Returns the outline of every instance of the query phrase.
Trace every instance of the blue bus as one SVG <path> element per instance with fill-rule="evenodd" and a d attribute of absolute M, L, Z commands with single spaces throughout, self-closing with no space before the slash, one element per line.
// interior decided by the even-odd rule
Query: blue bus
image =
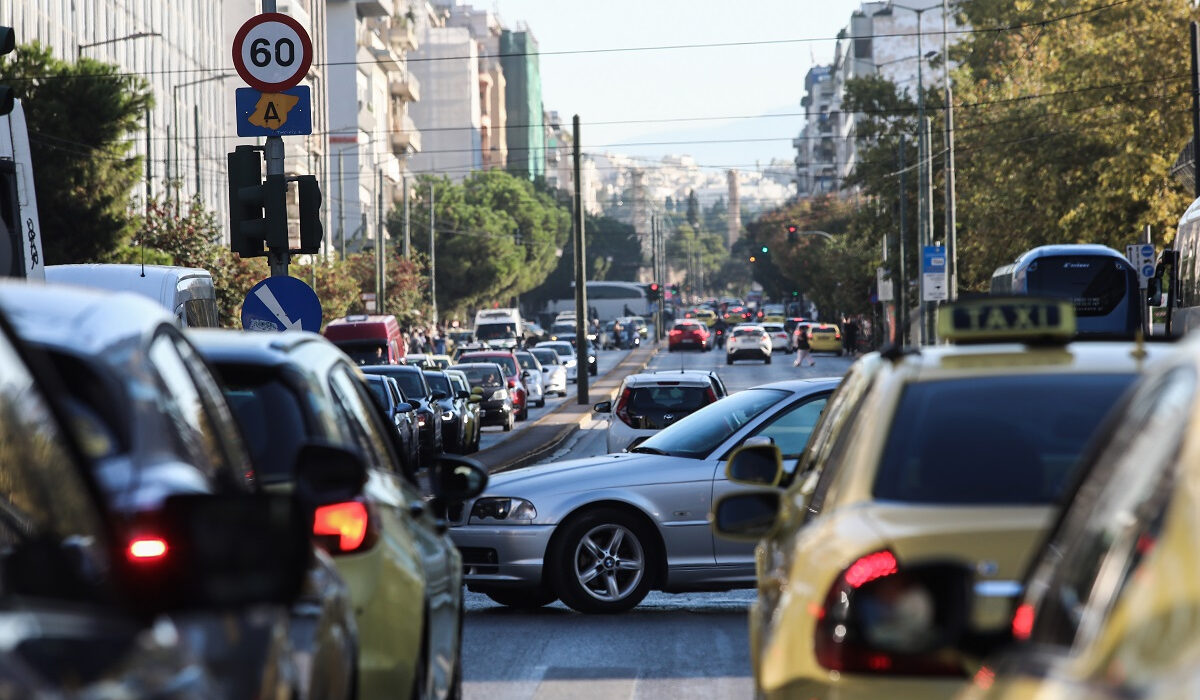
<path fill-rule="evenodd" d="M 1122 254 L 1107 246 L 1091 244 L 1061 244 L 1037 247 L 1023 253 L 1012 263 L 996 269 L 992 276 L 991 291 L 992 295 L 1025 295 L 1072 300 L 1077 318 L 1078 336 L 1097 338 L 1132 338 L 1142 326 L 1143 293 L 1139 286 L 1138 273 Z"/>

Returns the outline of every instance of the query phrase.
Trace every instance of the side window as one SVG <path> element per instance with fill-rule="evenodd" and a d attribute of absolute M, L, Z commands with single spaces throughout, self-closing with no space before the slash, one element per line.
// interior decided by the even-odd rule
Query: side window
<path fill-rule="evenodd" d="M 340 365 L 331 370 L 330 381 L 335 405 L 341 414 L 339 422 L 346 445 L 356 448 L 366 461 L 368 468 L 387 470 L 393 470 L 393 461 L 378 420 L 378 412 L 367 397 L 359 379 L 345 366 Z"/>
<path fill-rule="evenodd" d="M 754 436 L 769 437 L 780 450 L 784 459 L 789 461 L 798 459 L 808 442 L 814 427 L 820 418 L 827 401 L 827 395 L 816 398 L 809 398 L 785 409 L 755 431 Z"/>
<path fill-rule="evenodd" d="M 183 359 L 196 386 L 203 409 L 214 427 L 229 470 L 226 476 L 230 485 L 249 485 L 246 475 L 252 473 L 253 464 L 239 430 L 237 422 L 221 387 L 204 362 L 190 344 L 178 338 L 172 337 L 175 347 Z"/>
<path fill-rule="evenodd" d="M 207 412 L 199 391 L 173 339 L 165 334 L 160 334 L 152 343 L 149 352 L 149 358 L 159 379 L 161 390 L 158 397 L 160 408 L 171 430 L 170 440 L 181 458 L 205 473 L 211 478 L 215 478 L 219 470 L 227 466 L 216 428 Z"/>
<path fill-rule="evenodd" d="M 104 542 L 102 520 L 75 460 L 64 447 L 66 440 L 40 389 L 20 358 L 7 342 L 0 341 L 0 550 L 6 550 L 37 538 L 46 538 L 60 542 L 72 537 L 78 545 L 95 546 Z"/>
<path fill-rule="evenodd" d="M 1122 420 L 1077 492 L 1037 566 L 1029 587 L 1032 595 L 1042 596 L 1036 605 L 1033 637 L 1040 643 L 1082 647 L 1092 642 L 1143 556 L 1155 546 L 1174 484 L 1178 452 L 1192 417 L 1190 411 L 1197 388 L 1196 372 L 1188 366 L 1169 372 L 1137 392 L 1131 400 Z"/>

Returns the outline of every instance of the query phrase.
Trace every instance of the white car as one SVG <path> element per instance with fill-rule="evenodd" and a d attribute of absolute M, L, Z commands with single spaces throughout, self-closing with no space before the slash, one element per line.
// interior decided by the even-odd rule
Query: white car
<path fill-rule="evenodd" d="M 545 406 L 545 377 L 542 366 L 537 358 L 528 351 L 515 351 L 515 355 L 522 372 L 522 381 L 527 390 L 530 405 L 540 408 Z"/>
<path fill-rule="evenodd" d="M 771 340 L 772 350 L 788 353 L 792 352 L 793 346 L 789 335 L 782 324 L 761 324 L 764 330 Z"/>
<path fill-rule="evenodd" d="M 577 358 L 575 349 L 568 341 L 545 341 L 538 344 L 536 348 L 550 349 L 557 353 L 565 368 L 567 380 L 573 382 L 577 380 Z"/>
<path fill-rule="evenodd" d="M 751 324 L 742 324 L 732 328 L 726 344 L 726 364 L 732 364 L 735 360 L 751 358 L 763 360 L 765 364 L 771 364 L 772 342 L 767 333 L 761 325 Z"/>
<path fill-rule="evenodd" d="M 607 448 L 608 453 L 622 452 L 695 411 L 726 396 L 727 392 L 723 383 L 715 372 L 704 370 L 665 370 L 634 374 L 626 377 L 619 388 L 616 402 L 606 401 L 595 404 L 593 410 L 608 417 Z"/>
<path fill-rule="evenodd" d="M 568 379 L 566 365 L 557 353 L 552 349 L 544 347 L 536 347 L 530 351 L 538 360 L 542 366 L 545 393 L 561 396 L 566 396 Z"/>

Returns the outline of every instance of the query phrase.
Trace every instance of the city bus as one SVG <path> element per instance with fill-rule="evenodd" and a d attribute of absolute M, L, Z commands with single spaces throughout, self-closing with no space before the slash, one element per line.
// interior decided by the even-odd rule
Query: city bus
<path fill-rule="evenodd" d="M 586 285 L 587 301 L 590 315 L 602 321 L 609 321 L 624 316 L 638 316 L 649 318 L 655 309 L 649 300 L 646 285 L 632 282 L 612 281 L 588 281 Z M 575 311 L 575 301 L 573 296 L 569 298 L 550 301 L 545 311 L 550 314 L 562 311 Z"/>
<path fill-rule="evenodd" d="M 1023 253 L 1012 263 L 996 269 L 992 276 L 991 295 L 1027 295 L 1072 300 L 1077 317 L 1077 334 L 1082 337 L 1132 338 L 1142 326 L 1143 293 L 1140 289 L 1137 271 L 1122 254 L 1107 246 L 1091 244 L 1062 244 L 1037 247 Z"/>

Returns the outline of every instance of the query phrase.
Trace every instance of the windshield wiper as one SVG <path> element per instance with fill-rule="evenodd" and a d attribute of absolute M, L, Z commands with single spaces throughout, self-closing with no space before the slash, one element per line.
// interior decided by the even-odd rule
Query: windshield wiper
<path fill-rule="evenodd" d="M 652 454 L 659 455 L 670 456 L 670 453 L 655 447 L 649 447 L 642 445 L 640 445 L 628 451 L 632 453 Z"/>

